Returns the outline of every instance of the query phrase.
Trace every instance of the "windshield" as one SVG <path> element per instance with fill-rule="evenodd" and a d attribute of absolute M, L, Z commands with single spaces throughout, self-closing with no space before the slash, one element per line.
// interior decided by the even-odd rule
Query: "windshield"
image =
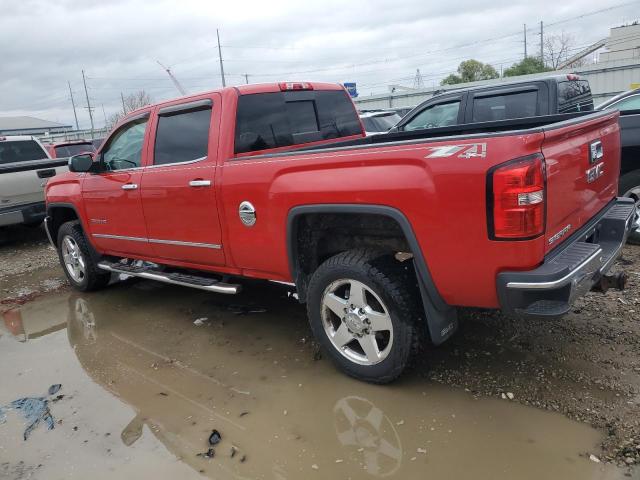
<path fill-rule="evenodd" d="M 365 117 L 361 119 L 365 128 L 365 131 L 370 132 L 385 132 L 397 124 L 401 119 L 399 115 L 395 113 L 391 114 L 372 117 Z"/>
<path fill-rule="evenodd" d="M 79 154 L 87 152 L 94 152 L 96 149 L 91 142 L 84 143 L 55 146 L 56 156 L 59 158 L 64 157 L 68 157 Z"/>
<path fill-rule="evenodd" d="M 0 141 L 0 164 L 5 164 L 19 162 L 36 160 L 49 158 L 48 156 L 41 146 L 36 141 L 30 140 L 25 141 Z"/>

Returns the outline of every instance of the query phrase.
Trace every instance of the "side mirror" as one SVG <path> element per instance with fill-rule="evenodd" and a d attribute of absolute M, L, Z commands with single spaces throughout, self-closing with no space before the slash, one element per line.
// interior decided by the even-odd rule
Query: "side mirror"
<path fill-rule="evenodd" d="M 90 171 L 93 165 L 93 158 L 91 154 L 87 153 L 83 153 L 70 157 L 68 165 L 69 171 L 74 172 L 86 172 Z"/>

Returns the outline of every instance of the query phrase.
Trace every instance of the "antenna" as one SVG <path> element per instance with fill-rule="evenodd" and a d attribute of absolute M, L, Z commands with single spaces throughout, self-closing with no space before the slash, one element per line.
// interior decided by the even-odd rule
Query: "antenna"
<path fill-rule="evenodd" d="M 188 95 L 182 86 L 174 76 L 170 70 L 170 68 L 165 66 L 158 60 L 157 61 L 157 62 L 161 67 L 164 71 L 165 70 L 168 75 L 172 81 L 174 85 L 181 95 Z"/>

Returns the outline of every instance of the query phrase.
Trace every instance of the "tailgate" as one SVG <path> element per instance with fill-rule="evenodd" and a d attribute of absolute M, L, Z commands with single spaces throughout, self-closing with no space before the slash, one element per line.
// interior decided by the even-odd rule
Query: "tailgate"
<path fill-rule="evenodd" d="M 12 163 L 0 165 L 0 208 L 15 206 L 44 201 L 44 186 L 47 180 L 53 176 L 67 171 L 68 158 L 62 159 L 50 159 Z"/>
<path fill-rule="evenodd" d="M 547 253 L 564 241 L 607 205 L 617 194 L 617 187 L 620 168 L 620 141 L 618 121 L 619 112 L 602 112 L 555 124 L 543 128 L 545 136 L 542 146 L 547 171 L 546 236 L 545 248 Z"/>

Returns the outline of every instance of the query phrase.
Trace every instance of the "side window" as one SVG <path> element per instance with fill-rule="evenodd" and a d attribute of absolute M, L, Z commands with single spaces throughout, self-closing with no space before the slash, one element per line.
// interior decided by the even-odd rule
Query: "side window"
<path fill-rule="evenodd" d="M 640 94 L 636 94 L 638 95 L 633 95 L 623 99 L 616 103 L 606 108 L 608 109 L 617 109 L 622 111 L 635 110 L 640 110 Z"/>
<path fill-rule="evenodd" d="M 457 124 L 460 105 L 460 100 L 434 105 L 428 107 L 403 126 L 404 131 L 410 131 L 422 129 L 448 126 Z"/>
<path fill-rule="evenodd" d="M 144 118 L 132 122 L 122 127 L 109 139 L 109 143 L 102 152 L 102 161 L 107 171 L 135 168 L 141 166 L 142 150 L 148 118 Z"/>
<path fill-rule="evenodd" d="M 472 122 L 478 122 L 495 121 L 499 120 L 531 117 L 536 115 L 537 111 L 537 91 L 527 91 L 514 93 L 474 98 L 473 103 L 473 111 Z"/>
<path fill-rule="evenodd" d="M 211 106 L 189 110 L 183 110 L 168 114 L 159 114 L 154 151 L 154 164 L 158 165 L 191 161 L 201 159 L 208 155 L 208 143 L 211 118 Z"/>

